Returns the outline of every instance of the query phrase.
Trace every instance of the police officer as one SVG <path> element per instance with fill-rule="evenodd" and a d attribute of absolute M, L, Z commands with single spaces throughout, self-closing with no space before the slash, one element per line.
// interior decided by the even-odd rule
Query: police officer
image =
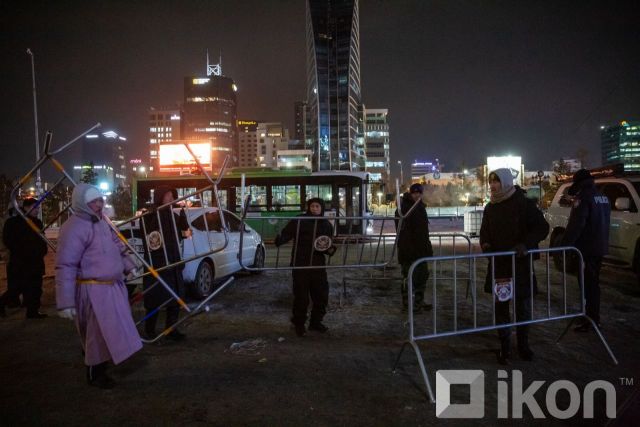
<path fill-rule="evenodd" d="M 568 194 L 574 197 L 573 205 L 562 242 L 562 246 L 574 246 L 581 251 L 584 262 L 584 287 L 586 303 L 586 315 L 599 325 L 600 321 L 600 296 L 599 277 L 602 261 L 602 257 L 608 253 L 610 216 L 610 204 L 608 198 L 596 190 L 594 180 L 588 170 L 581 169 L 574 174 L 572 186 L 568 189 Z M 590 322 L 582 317 L 580 324 L 574 329 L 579 332 L 587 332 L 590 328 Z"/>

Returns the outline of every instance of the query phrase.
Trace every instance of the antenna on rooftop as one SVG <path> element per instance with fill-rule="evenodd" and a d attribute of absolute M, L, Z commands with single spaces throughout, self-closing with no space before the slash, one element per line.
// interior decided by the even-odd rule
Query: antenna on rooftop
<path fill-rule="evenodd" d="M 207 62 L 207 76 L 215 75 L 216 76 L 220 76 L 222 75 L 221 62 L 221 56 L 220 54 L 219 63 L 217 64 L 210 64 L 209 59 L 209 55 L 208 48 L 206 52 Z"/>

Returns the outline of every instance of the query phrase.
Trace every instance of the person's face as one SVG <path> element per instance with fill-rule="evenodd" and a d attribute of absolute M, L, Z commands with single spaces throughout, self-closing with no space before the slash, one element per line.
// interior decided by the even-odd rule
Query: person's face
<path fill-rule="evenodd" d="M 102 210 L 104 206 L 104 200 L 101 196 L 100 198 L 95 199 L 88 203 L 88 207 L 99 217 L 102 217 Z"/>
<path fill-rule="evenodd" d="M 411 194 L 410 192 L 413 201 L 415 202 L 422 199 L 422 193 L 418 192 L 412 192 Z"/>
<path fill-rule="evenodd" d="M 33 207 L 36 205 L 32 205 L 30 206 L 24 207 L 24 211 L 29 214 L 27 215 L 33 218 L 37 218 L 40 210 L 40 207 Z"/>
<path fill-rule="evenodd" d="M 311 203 L 309 207 L 310 213 L 315 216 L 319 216 L 321 214 L 322 210 L 322 208 L 320 204 L 316 202 L 312 203 Z"/>
<path fill-rule="evenodd" d="M 163 205 L 173 202 L 175 200 L 172 191 L 169 191 L 163 195 L 162 202 Z"/>
<path fill-rule="evenodd" d="M 489 184 L 491 193 L 495 193 L 500 191 L 502 187 L 501 183 L 498 179 L 494 177 L 490 177 Z"/>

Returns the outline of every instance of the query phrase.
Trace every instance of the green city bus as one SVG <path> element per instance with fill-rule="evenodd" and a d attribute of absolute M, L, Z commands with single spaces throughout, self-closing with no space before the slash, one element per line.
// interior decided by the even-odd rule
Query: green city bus
<path fill-rule="evenodd" d="M 241 211 L 241 181 L 244 174 L 246 194 L 251 196 L 247 212 L 247 222 L 266 239 L 273 238 L 281 225 L 278 221 L 255 220 L 259 217 L 290 217 L 302 213 L 307 200 L 313 197 L 318 197 L 325 201 L 326 216 L 337 217 L 336 226 L 336 234 L 366 234 L 362 221 L 356 220 L 340 220 L 340 217 L 363 217 L 367 215 L 371 197 L 369 190 L 368 172 L 331 171 L 313 172 L 297 170 L 276 170 L 265 168 L 232 168 L 225 173 L 218 187 L 221 207 L 240 215 Z M 153 199 L 152 194 L 155 187 L 168 186 L 176 189 L 181 197 L 211 185 L 203 175 L 183 175 L 177 176 L 135 178 L 132 187 L 132 196 L 135 210 L 148 207 Z M 212 191 L 208 190 L 190 200 L 196 206 L 212 206 Z"/>

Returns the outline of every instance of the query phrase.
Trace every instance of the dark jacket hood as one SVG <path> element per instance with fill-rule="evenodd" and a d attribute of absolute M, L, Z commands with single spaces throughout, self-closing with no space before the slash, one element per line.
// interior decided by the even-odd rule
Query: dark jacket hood
<path fill-rule="evenodd" d="M 305 214 L 308 215 L 312 215 L 310 211 L 310 205 L 313 203 L 318 203 L 321 207 L 321 212 L 320 216 L 324 216 L 325 212 L 325 205 L 324 201 L 320 198 L 312 198 L 307 200 L 306 205 L 306 210 Z"/>
<path fill-rule="evenodd" d="M 169 192 L 173 194 L 174 199 L 178 198 L 177 190 L 168 186 L 160 186 L 154 189 L 153 203 L 157 206 L 163 205 L 162 204 L 162 200 L 165 194 Z"/>

